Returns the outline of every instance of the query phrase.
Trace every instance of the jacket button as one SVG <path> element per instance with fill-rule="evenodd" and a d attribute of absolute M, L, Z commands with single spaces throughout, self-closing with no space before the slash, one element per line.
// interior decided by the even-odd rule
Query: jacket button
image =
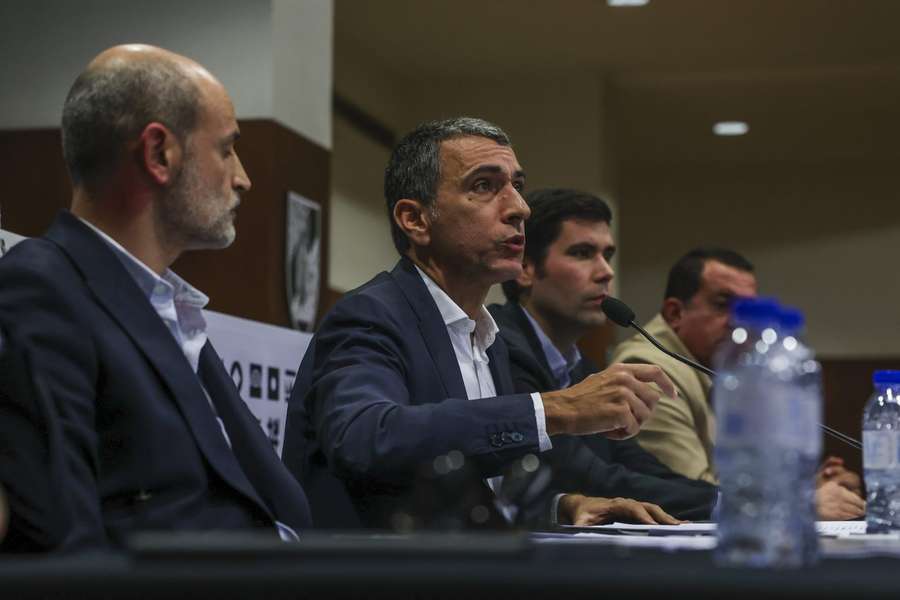
<path fill-rule="evenodd" d="M 513 432 L 510 437 L 511 437 L 512 441 L 518 443 L 523 441 L 524 437 L 520 432 Z"/>
<path fill-rule="evenodd" d="M 503 432 L 501 435 L 502 442 L 507 444 L 511 442 L 512 442 L 512 438 L 509 432 Z"/>
<path fill-rule="evenodd" d="M 500 448 L 503 444 L 503 442 L 498 434 L 491 434 L 490 439 L 491 446 Z"/>

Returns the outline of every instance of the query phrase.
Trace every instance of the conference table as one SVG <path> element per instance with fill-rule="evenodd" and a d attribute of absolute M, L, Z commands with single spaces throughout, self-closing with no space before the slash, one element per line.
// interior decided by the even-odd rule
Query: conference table
<path fill-rule="evenodd" d="M 305 534 L 299 543 L 289 544 L 251 534 L 144 534 L 135 538 L 123 552 L 41 557 L 0 557 L 0 598 L 167 597 L 276 598 L 313 597 L 479 597 L 508 598 L 541 596 L 614 597 L 624 598 L 654 596 L 710 598 L 786 596 L 816 598 L 847 597 L 897 597 L 900 589 L 900 542 L 898 538 L 871 540 L 864 537 L 821 537 L 822 559 L 814 566 L 792 570 L 733 569 L 716 566 L 711 550 L 714 536 L 660 536 L 625 533 L 592 534 L 574 530 L 548 532 L 484 533 L 425 532 L 412 534 L 332 533 Z"/>

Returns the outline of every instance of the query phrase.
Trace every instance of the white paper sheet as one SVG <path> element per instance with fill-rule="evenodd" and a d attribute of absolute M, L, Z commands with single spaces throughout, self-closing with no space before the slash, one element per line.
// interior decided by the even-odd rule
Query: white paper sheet
<path fill-rule="evenodd" d="M 570 526 L 562 526 L 575 531 L 605 533 L 620 533 L 654 535 L 681 535 L 685 536 L 708 535 L 714 535 L 716 531 L 716 524 L 707 522 L 701 523 L 686 523 L 678 525 L 653 525 L 626 523 L 616 522 L 609 524 L 582 527 Z"/>

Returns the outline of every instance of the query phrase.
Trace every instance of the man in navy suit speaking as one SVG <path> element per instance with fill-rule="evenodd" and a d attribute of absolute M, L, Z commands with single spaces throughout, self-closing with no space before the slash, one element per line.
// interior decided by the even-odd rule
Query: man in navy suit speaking
<path fill-rule="evenodd" d="M 243 402 L 206 335 L 202 309 L 209 299 L 168 268 L 183 251 L 227 247 L 235 238 L 234 219 L 241 195 L 252 185 L 234 149 L 240 133 L 226 89 L 203 67 L 190 59 L 147 45 L 114 46 L 96 57 L 74 83 L 64 104 L 62 124 L 63 148 L 74 191 L 70 212 L 61 212 L 44 237 L 22 241 L 0 261 L 0 328 L 7 340 L 0 363 L 8 372 L 0 380 L 0 484 L 6 489 L 11 517 L 4 549 L 15 551 L 94 548 L 118 544 L 136 530 L 260 529 L 289 540 L 311 522 L 305 494 L 281 462 Z"/>
<path fill-rule="evenodd" d="M 402 139 L 392 153 L 385 175 L 385 194 L 393 239 L 401 258 L 391 272 L 383 272 L 342 298 L 322 323 L 301 364 L 289 404 L 284 459 L 301 481 L 320 480 L 318 471 L 329 470 L 347 490 L 363 526 L 402 527 L 407 515 L 401 507 L 415 505 L 415 480 L 423 465 L 465 462 L 485 483 L 479 485 L 492 499 L 474 508 L 470 520 L 476 524 L 490 519 L 513 521 L 517 508 L 503 495 L 503 471 L 518 459 L 550 449 L 553 435 L 601 433 L 618 440 L 633 436 L 656 404 L 659 389 L 672 390 L 672 383 L 653 365 L 617 365 L 568 389 L 543 393 L 515 393 L 509 373 L 508 355 L 494 321 L 482 304 L 491 285 L 520 275 L 525 241 L 523 224 L 530 211 L 522 197 L 526 177 L 505 133 L 494 125 L 471 117 L 425 123 Z M 560 521 L 568 521 L 579 507 L 560 501 Z"/>

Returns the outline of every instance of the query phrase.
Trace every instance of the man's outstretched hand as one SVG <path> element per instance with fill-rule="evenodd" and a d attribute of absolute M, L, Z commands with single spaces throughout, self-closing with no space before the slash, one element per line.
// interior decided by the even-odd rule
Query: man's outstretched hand
<path fill-rule="evenodd" d="M 644 524 L 677 525 L 684 522 L 672 517 L 656 504 L 623 498 L 616 498 L 588 497 L 577 494 L 569 494 L 560 498 L 558 510 L 560 523 L 581 526 L 601 524 L 615 522 L 632 522 Z"/>
<path fill-rule="evenodd" d="M 641 426 L 650 416 L 662 394 L 672 397 L 677 395 L 674 384 L 658 366 L 643 364 L 615 364 L 605 370 L 593 375 L 566 389 L 542 394 L 548 435 L 561 434 L 584 435 L 600 433 L 611 439 L 626 439 L 637 434 Z"/>
<path fill-rule="evenodd" d="M 858 474 L 846 468 L 843 459 L 833 456 L 828 456 L 818 470 L 816 477 L 816 487 L 819 488 L 829 481 L 833 481 L 862 497 L 862 483 Z"/>

